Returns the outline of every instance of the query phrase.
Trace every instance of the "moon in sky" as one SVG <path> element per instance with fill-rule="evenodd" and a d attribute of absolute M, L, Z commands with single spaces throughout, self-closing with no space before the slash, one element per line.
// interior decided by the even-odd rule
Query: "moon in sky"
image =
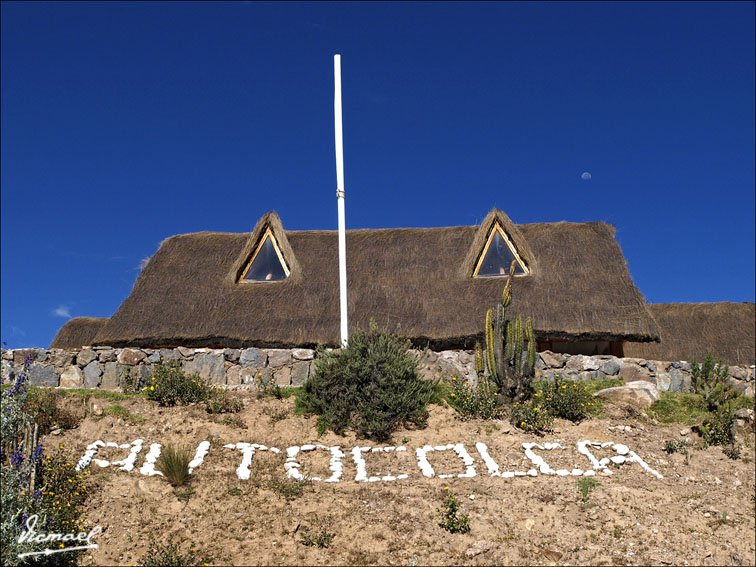
<path fill-rule="evenodd" d="M 591 173 L 586 171 L 581 174 L 581 179 L 586 181 L 591 179 L 592 177 Z"/>

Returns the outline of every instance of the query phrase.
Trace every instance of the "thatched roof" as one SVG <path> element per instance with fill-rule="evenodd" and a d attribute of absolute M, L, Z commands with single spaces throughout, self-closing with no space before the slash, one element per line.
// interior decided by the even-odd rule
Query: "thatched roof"
<path fill-rule="evenodd" d="M 624 351 L 626 356 L 658 360 L 690 360 L 693 356 L 700 361 L 709 350 L 716 359 L 721 359 L 728 364 L 756 364 L 756 311 L 754 303 L 690 303 L 652 304 L 647 306 L 660 327 L 661 342 L 652 344 L 626 344 Z"/>
<path fill-rule="evenodd" d="M 94 345 L 94 338 L 108 320 L 107 318 L 77 317 L 69 320 L 59 330 L 49 348 L 54 349 L 79 349 L 83 346 L 89 346 Z"/>
<path fill-rule="evenodd" d="M 400 334 L 437 349 L 470 346 L 483 330 L 485 311 L 499 302 L 506 278 L 471 278 L 472 266 L 495 222 L 500 223 L 531 270 L 531 275 L 515 277 L 510 315 L 532 316 L 537 336 L 640 341 L 657 340 L 658 330 L 633 282 L 611 226 L 603 223 L 554 223 L 515 225 L 501 211 L 493 210 L 479 226 L 433 228 L 349 230 L 346 235 L 349 318 L 350 328 L 367 327 L 371 318 L 394 329 L 400 324 Z M 250 234 L 204 232 L 174 236 L 164 241 L 138 278 L 130 295 L 97 335 L 96 343 L 117 346 L 287 346 L 336 345 L 340 341 L 337 231 L 284 231 L 276 213 L 267 213 Z M 240 276 L 266 227 L 270 227 L 292 272 L 287 280 L 262 283 L 239 282 Z"/>

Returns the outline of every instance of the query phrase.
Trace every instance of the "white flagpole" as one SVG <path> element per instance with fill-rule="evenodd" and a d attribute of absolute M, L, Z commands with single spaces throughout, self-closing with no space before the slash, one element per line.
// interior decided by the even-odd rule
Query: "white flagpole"
<path fill-rule="evenodd" d="M 335 54 L 334 59 L 335 93 L 334 98 L 335 130 L 336 169 L 337 175 L 338 228 L 339 266 L 340 300 L 340 327 L 342 348 L 347 347 L 348 335 L 347 310 L 346 250 L 345 241 L 345 222 L 343 154 L 342 114 L 341 93 L 341 63 L 340 54 Z"/>

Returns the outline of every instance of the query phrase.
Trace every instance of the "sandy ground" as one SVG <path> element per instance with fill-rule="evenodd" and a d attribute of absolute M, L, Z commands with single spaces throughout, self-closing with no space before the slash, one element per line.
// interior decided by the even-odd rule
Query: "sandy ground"
<path fill-rule="evenodd" d="M 604 409 L 606 417 L 577 424 L 558 421 L 553 433 L 541 438 L 514 430 L 505 422 L 461 421 L 452 409 L 433 406 L 427 429 L 396 432 L 391 445 L 408 447 L 406 452 L 366 454 L 368 475 L 409 475 L 405 480 L 356 483 L 351 448 L 378 445 L 329 432 L 318 439 L 313 418 L 293 416 L 293 400 L 259 400 L 249 396 L 236 424 L 206 413 L 203 407 L 159 408 L 141 398 L 119 403 L 146 420 L 136 426 L 110 417 L 87 417 L 80 427 L 49 439 L 49 444 L 61 445 L 73 461 L 78 461 L 88 444 L 98 440 L 127 443 L 141 437 L 146 444 L 132 472 L 121 472 L 91 464 L 89 470 L 94 494 L 83 511 L 89 526 L 100 525 L 105 532 L 96 538 L 99 548 L 83 556 L 81 564 L 136 564 L 151 541 L 179 543 L 185 552 L 192 541 L 197 550 L 213 556 L 213 564 L 478 565 L 501 564 L 556 565 L 648 564 L 667 565 L 746 565 L 755 563 L 754 506 L 754 429 L 739 432 L 745 447 L 740 460 L 730 460 L 719 447 L 690 451 L 689 459 L 679 454 L 668 455 L 661 450 L 666 439 L 679 439 L 683 425 L 663 426 L 613 405 Z M 586 458 L 575 450 L 577 440 L 624 443 L 664 477 L 660 480 L 634 463 L 611 468 L 612 476 L 596 475 L 599 484 L 583 503 L 576 476 L 490 477 L 474 443 L 483 442 L 502 470 L 527 470 L 533 467 L 522 450 L 522 442 L 557 442 L 567 448 L 538 452 L 555 469 L 591 468 Z M 343 477 L 339 483 L 304 481 L 301 494 L 288 500 L 270 488 L 271 479 L 285 480 L 286 447 L 310 443 L 343 448 Z M 150 443 L 197 445 L 205 439 L 211 442 L 209 453 L 185 487 L 173 488 L 162 477 L 139 474 Z M 477 476 L 470 478 L 425 478 L 414 455 L 418 447 L 462 442 L 475 461 Z M 451 534 L 440 527 L 437 509 L 451 491 L 461 503 L 460 513 L 469 514 L 471 531 L 466 534 Z M 259 450 L 253 457 L 249 481 L 236 478 L 242 454 L 222 446 L 239 441 L 281 448 L 280 454 Z M 298 455 L 304 473 L 328 479 L 329 452 L 317 450 Z M 429 459 L 438 474 L 460 474 L 466 468 L 453 451 L 431 453 Z M 327 549 L 302 544 L 306 527 L 311 535 L 334 534 Z M 113 460 L 126 456 L 124 449 L 106 448 L 96 457 Z M 609 449 L 596 449 L 596 458 L 615 454 Z"/>

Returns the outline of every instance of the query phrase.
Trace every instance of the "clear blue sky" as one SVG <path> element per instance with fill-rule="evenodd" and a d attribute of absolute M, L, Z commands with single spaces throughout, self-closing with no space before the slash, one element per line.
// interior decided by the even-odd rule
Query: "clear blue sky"
<path fill-rule="evenodd" d="M 649 302 L 754 301 L 754 2 L 594 3 L 184 3 L 2 2 L 1 43 L 2 339 L 10 347 L 47 346 L 69 316 L 111 316 L 131 290 L 142 259 L 152 255 L 166 236 L 198 231 L 248 232 L 266 211 L 277 210 L 286 230 L 337 228 L 333 128 L 333 53 L 342 53 L 347 228 L 471 225 L 479 223 L 492 207 L 502 208 L 515 222 L 605 221 L 614 225 L 635 283 Z"/>

